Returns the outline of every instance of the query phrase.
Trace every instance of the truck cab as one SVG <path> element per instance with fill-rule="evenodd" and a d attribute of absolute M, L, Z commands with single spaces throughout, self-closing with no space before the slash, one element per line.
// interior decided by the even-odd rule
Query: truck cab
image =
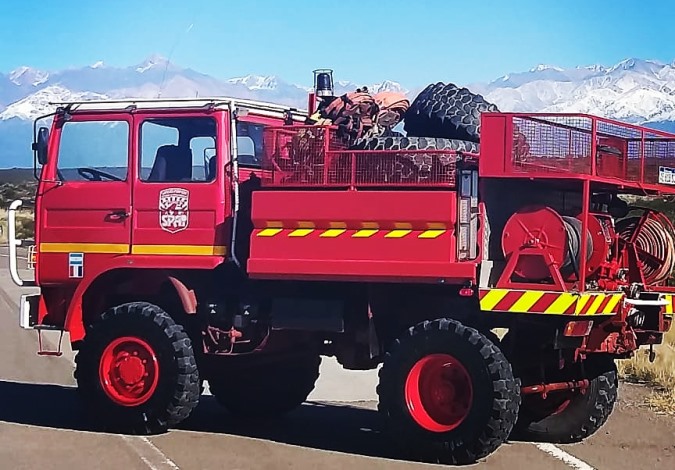
<path fill-rule="evenodd" d="M 285 108 L 252 102 L 203 100 L 199 101 L 181 101 L 74 103 L 60 106 L 54 115 L 51 130 L 41 128 L 37 138 L 38 158 L 42 165 L 36 201 L 36 256 L 35 281 L 41 288 L 41 296 L 28 297 L 31 313 L 25 313 L 24 324 L 28 326 L 65 327 L 74 342 L 84 335 L 80 304 L 69 300 L 82 295 L 101 274 L 131 267 L 156 271 L 167 269 L 212 269 L 232 256 L 231 246 L 239 185 L 262 175 L 263 128 L 283 124 L 285 119 L 301 119 L 300 114 Z"/>

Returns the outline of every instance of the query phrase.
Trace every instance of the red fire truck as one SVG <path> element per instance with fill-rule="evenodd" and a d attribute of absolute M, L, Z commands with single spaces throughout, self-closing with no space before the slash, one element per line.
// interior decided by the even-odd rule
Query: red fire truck
<path fill-rule="evenodd" d="M 674 289 L 668 286 L 675 253 L 673 225 L 662 214 L 636 204 L 637 198 L 675 194 L 675 135 L 588 115 L 480 113 L 480 140 L 445 140 L 423 124 L 424 112 L 409 116 L 416 135 L 391 134 L 353 142 L 337 122 L 311 122 L 318 102 L 332 99 L 332 76 L 317 74 L 308 110 L 238 99 L 134 100 L 62 103 L 52 115 L 52 128 L 36 127 L 34 149 L 37 166 L 35 282 L 24 281 L 17 270 L 15 237 L 10 223 L 12 276 L 19 285 L 37 284 L 40 293 L 21 297 L 21 327 L 66 332 L 77 355 L 75 376 L 81 398 L 99 425 L 120 432 L 158 432 L 173 427 L 196 408 L 205 380 L 216 400 L 234 415 L 265 417 L 288 412 L 304 402 L 316 383 L 322 356 L 334 356 L 345 369 L 379 369 L 378 395 L 383 425 L 402 450 L 424 460 L 468 464 L 493 452 L 513 433 L 554 442 L 574 442 L 588 437 L 603 425 L 613 409 L 618 385 L 615 361 L 661 342 L 672 321 Z M 21 201 L 10 206 L 10 221 Z"/>

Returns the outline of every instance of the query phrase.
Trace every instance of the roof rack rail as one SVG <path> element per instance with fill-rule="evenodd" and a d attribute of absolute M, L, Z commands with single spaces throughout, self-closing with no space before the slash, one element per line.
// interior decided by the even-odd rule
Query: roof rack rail
<path fill-rule="evenodd" d="M 201 98 L 131 98 L 52 102 L 48 103 L 52 106 L 67 107 L 73 112 L 91 110 L 106 110 L 111 108 L 122 110 L 130 106 L 146 109 L 159 109 L 193 107 L 203 107 L 210 106 L 214 107 L 225 106 L 236 108 L 245 108 L 254 114 L 272 115 L 282 117 L 288 113 L 292 115 L 294 121 L 304 121 L 307 115 L 306 110 L 298 109 L 292 106 L 260 101 L 227 97 L 205 97 Z"/>

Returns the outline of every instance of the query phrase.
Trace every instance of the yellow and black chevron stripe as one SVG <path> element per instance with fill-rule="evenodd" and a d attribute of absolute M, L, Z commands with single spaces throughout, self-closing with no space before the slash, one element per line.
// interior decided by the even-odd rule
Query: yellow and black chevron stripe
<path fill-rule="evenodd" d="M 255 237 L 277 237 L 302 238 L 310 236 L 326 239 L 344 237 L 363 239 L 375 237 L 381 237 L 391 239 L 398 239 L 408 237 L 414 237 L 422 239 L 435 239 L 449 232 L 444 224 L 430 223 L 422 230 L 415 230 L 412 224 L 404 223 L 395 223 L 393 227 L 383 228 L 374 223 L 363 222 L 358 229 L 348 228 L 347 223 L 333 222 L 325 228 L 316 228 L 312 223 L 298 223 L 296 227 L 285 227 L 279 222 L 268 222 L 265 228 L 256 231 Z"/>
<path fill-rule="evenodd" d="M 530 290 L 492 289 L 480 290 L 480 306 L 482 311 L 489 311 L 513 313 L 529 313 L 559 315 L 579 315 L 583 316 L 606 315 L 613 315 L 618 313 L 624 294 L 613 292 L 605 293 L 587 292 L 581 293 L 553 292 Z"/>

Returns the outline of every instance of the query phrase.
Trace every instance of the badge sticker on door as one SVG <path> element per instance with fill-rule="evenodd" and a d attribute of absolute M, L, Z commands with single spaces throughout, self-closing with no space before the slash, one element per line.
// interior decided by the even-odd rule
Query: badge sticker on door
<path fill-rule="evenodd" d="M 176 233 L 186 229 L 189 222 L 189 190 L 181 188 L 168 188 L 160 191 L 159 196 L 159 221 L 162 229 L 170 233 Z"/>
<path fill-rule="evenodd" d="M 83 278 L 84 257 L 84 253 L 69 253 L 68 259 L 69 267 L 69 278 Z"/>

